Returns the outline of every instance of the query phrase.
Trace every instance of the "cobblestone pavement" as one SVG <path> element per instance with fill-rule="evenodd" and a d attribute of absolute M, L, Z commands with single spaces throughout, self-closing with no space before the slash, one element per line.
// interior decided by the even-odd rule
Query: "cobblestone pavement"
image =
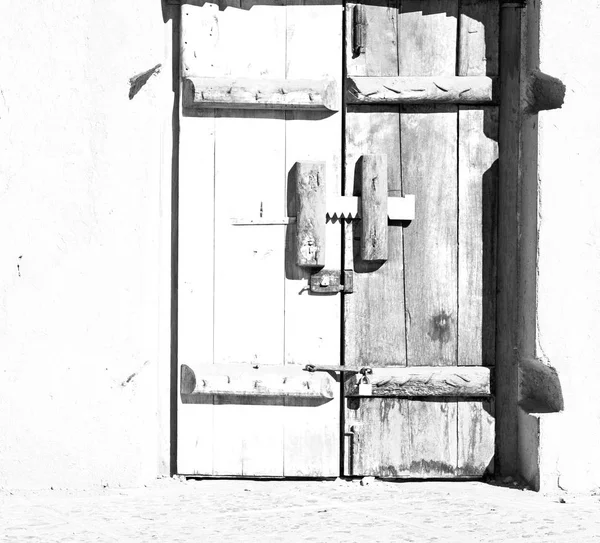
<path fill-rule="evenodd" d="M 277 481 L 209 480 L 181 481 L 165 479 L 140 489 L 104 489 L 92 491 L 76 491 L 0 492 L 0 541 L 5 542 L 183 542 L 265 542 L 288 541 L 343 542 L 507 542 L 516 541 L 577 543 L 600 541 L 600 497 L 550 497 L 519 489 L 494 486 L 479 482 L 373 482 L 363 487 L 358 481 Z"/>

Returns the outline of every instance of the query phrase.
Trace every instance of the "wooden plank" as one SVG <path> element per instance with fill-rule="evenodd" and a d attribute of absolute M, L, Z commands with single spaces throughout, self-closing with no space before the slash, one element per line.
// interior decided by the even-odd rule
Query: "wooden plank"
<path fill-rule="evenodd" d="M 347 4 L 346 11 L 346 58 L 347 74 L 351 76 L 394 76 L 398 74 L 397 53 L 397 20 L 398 0 L 387 0 L 383 3 L 376 0 L 367 0 L 358 4 Z M 358 16 L 362 22 L 361 31 L 364 35 L 364 45 L 361 52 L 356 51 L 354 45 L 355 22 Z"/>
<path fill-rule="evenodd" d="M 348 441 L 352 444 L 348 449 L 346 464 L 346 475 L 369 475 L 385 478 L 456 478 L 458 437 L 456 432 L 457 402 L 444 402 L 373 397 L 373 398 L 350 398 L 347 414 Z"/>
<path fill-rule="evenodd" d="M 340 106 L 336 83 L 331 80 L 310 80 L 306 79 L 294 80 L 279 79 L 223 78 L 196 77 L 185 77 L 183 98 L 187 107 L 198 108 L 255 109 L 294 109 L 325 110 L 338 111 Z"/>
<path fill-rule="evenodd" d="M 403 106 L 401 118 L 402 164 L 404 191 L 415 195 L 417 208 L 415 219 L 405 231 L 404 239 L 406 267 L 405 284 L 407 319 L 407 353 L 408 365 L 457 365 L 457 211 L 457 110 L 455 106 L 440 106 L 416 108 Z M 457 0 L 404 0 L 401 5 L 399 20 L 399 63 L 401 76 L 454 75 L 456 59 L 456 33 Z"/>
<path fill-rule="evenodd" d="M 458 454 L 457 475 L 461 476 L 478 477 L 494 472 L 495 423 L 494 414 L 494 403 L 492 399 L 482 401 L 466 401 L 457 403 L 458 413 Z"/>
<path fill-rule="evenodd" d="M 340 296 L 316 296 L 308 293 L 310 271 L 297 266 L 294 252 L 296 225 L 290 224 L 287 228 L 287 245 L 285 268 L 285 365 L 329 362 L 336 363 L 340 361 Z M 329 0 L 324 2 L 287 0 L 286 78 L 331 78 L 334 82 L 341 97 L 342 43 L 342 8 L 339 2 Z M 311 399 L 285 400 L 285 421 L 283 458 L 285 475 L 299 477 L 331 477 L 339 474 L 340 441 L 340 390 L 336 381 L 333 401 L 318 403 Z M 328 198 L 341 194 L 341 113 L 331 113 L 304 111 L 286 111 L 286 160 L 288 216 L 295 216 L 295 197 L 289 173 L 297 161 L 322 161 L 325 165 L 325 191 Z M 341 238 L 340 224 L 328 222 L 325 227 L 325 267 L 333 270 L 340 269 Z"/>
<path fill-rule="evenodd" d="M 405 231 L 404 245 L 406 262 L 405 283 L 407 318 L 410 323 L 407 328 L 408 365 L 424 365 L 428 366 L 453 365 L 457 364 L 457 189 L 456 110 L 454 106 L 439 106 L 425 110 L 405 110 L 401 117 L 402 163 L 405 190 L 416 195 L 416 218 Z"/>
<path fill-rule="evenodd" d="M 231 225 L 230 217 L 240 216 L 253 218 L 285 216 L 285 113 L 276 111 L 221 110 L 217 112 L 215 158 L 216 178 L 215 213 L 217 218 L 215 236 L 215 356 L 217 362 L 257 362 L 261 365 L 281 365 L 284 357 L 284 284 L 285 226 L 267 226 L 237 227 Z M 243 402 L 223 396 L 215 396 L 213 428 L 213 474 L 221 475 L 283 476 L 284 407 L 282 398 L 246 397 Z M 243 0 L 237 9 L 224 9 L 219 30 L 221 49 L 215 64 L 223 66 L 230 62 L 233 67 L 225 75 L 253 78 L 285 78 L 285 9 L 280 1 L 264 6 Z"/>
<path fill-rule="evenodd" d="M 346 464 L 344 476 L 374 476 L 382 478 L 396 478 L 404 476 L 410 471 L 407 461 L 410 456 L 410 444 L 406 437 L 409 433 L 408 401 L 396 398 L 353 398 L 348 400 L 347 418 L 346 422 L 348 438 L 346 450 Z"/>
<path fill-rule="evenodd" d="M 329 374 L 323 373 L 308 373 L 298 366 L 259 366 L 247 364 L 215 364 L 208 366 L 197 366 L 195 370 L 185 365 L 186 372 L 182 373 L 181 393 L 185 395 L 255 396 L 295 398 L 315 398 L 330 399 L 334 397 L 334 386 L 335 382 Z"/>
<path fill-rule="evenodd" d="M 325 162 L 297 162 L 292 168 L 290 175 L 295 186 L 296 196 L 296 264 L 301 267 L 315 267 L 320 268 L 325 265 L 326 211 L 326 193 Z"/>
<path fill-rule="evenodd" d="M 387 206 L 388 200 L 387 155 L 363 155 L 359 161 L 359 167 L 361 171 L 361 232 L 360 253 L 361 259 L 367 262 L 383 262 L 387 260 L 388 254 L 388 211 Z"/>
<path fill-rule="evenodd" d="M 408 104 L 431 103 L 453 103 L 458 104 L 488 103 L 496 101 L 495 90 L 495 80 L 486 76 L 472 77 L 438 76 L 433 77 L 348 77 L 346 84 L 346 98 L 349 104 Z"/>
<path fill-rule="evenodd" d="M 372 385 L 372 395 L 378 397 L 384 396 L 399 397 L 410 397 L 441 396 L 452 397 L 489 396 L 491 392 L 491 376 L 489 368 L 479 367 L 409 367 L 399 368 L 387 367 L 373 369 L 369 379 Z M 359 395 L 358 386 L 362 378 L 360 373 L 346 376 L 345 385 L 346 396 L 354 396 Z"/>
<path fill-rule="evenodd" d="M 459 240 L 458 287 L 459 304 L 458 325 L 458 362 L 463 365 L 494 365 L 495 357 L 496 309 L 496 275 L 498 156 L 498 112 L 496 108 L 484 109 L 459 108 L 459 197 L 460 207 L 458 236 Z"/>
<path fill-rule="evenodd" d="M 499 117 L 499 155 L 498 234 L 496 368 L 496 458 L 499 475 L 513 475 L 518 472 L 518 445 L 517 441 L 518 413 L 518 361 L 515 346 L 519 346 L 519 319 L 517 294 L 519 290 L 518 271 L 518 245 L 519 233 L 518 210 L 519 201 L 518 190 L 521 177 L 522 161 L 521 127 L 522 123 L 521 102 L 521 11 L 519 7 L 502 7 L 501 12 L 500 70 L 501 94 Z"/>
<path fill-rule="evenodd" d="M 454 76 L 456 67 L 458 0 L 401 0 L 398 21 L 399 76 Z"/>
<path fill-rule="evenodd" d="M 355 224 L 346 226 L 346 268 L 355 270 L 354 293 L 346 297 L 344 302 L 345 336 L 345 363 L 354 366 L 367 365 L 372 366 L 405 365 L 405 323 L 403 274 L 404 270 L 403 247 L 402 243 L 403 231 L 401 225 L 392 223 L 388 228 L 388 260 L 384 265 L 366 262 L 360 258 L 361 227 Z M 387 154 L 388 176 L 388 192 L 391 197 L 401 195 L 400 149 L 399 134 L 399 114 L 397 108 L 364 106 L 360 108 L 349 107 L 346 122 L 346 183 L 345 194 L 349 197 L 360 190 L 360 172 L 357 167 L 359 157 L 366 154 Z"/>
<path fill-rule="evenodd" d="M 460 0 L 459 39 L 457 73 L 461 76 L 497 76 L 499 65 L 499 29 L 500 3 L 495 0 Z"/>

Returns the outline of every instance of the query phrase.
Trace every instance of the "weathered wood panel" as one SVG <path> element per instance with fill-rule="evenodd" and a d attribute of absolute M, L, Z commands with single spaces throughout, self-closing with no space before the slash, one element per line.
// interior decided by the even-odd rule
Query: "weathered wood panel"
<path fill-rule="evenodd" d="M 457 110 L 455 106 L 437 106 L 414 109 L 404 105 L 401 118 L 402 164 L 404 191 L 416 195 L 416 218 L 405 232 L 405 259 L 407 263 L 405 278 L 407 321 L 407 353 L 408 365 L 456 365 L 457 291 L 457 147 Z M 404 0 L 401 4 L 399 19 L 399 76 L 431 76 L 454 75 L 456 64 L 457 34 L 457 0 Z"/>
<path fill-rule="evenodd" d="M 388 226 L 388 256 L 385 264 L 369 263 L 360 258 L 361 228 L 359 224 L 346 225 L 346 268 L 354 270 L 354 294 L 345 297 L 345 364 L 379 366 L 405 364 L 405 331 L 403 274 L 404 268 L 402 239 L 403 233 L 401 224 L 391 222 Z M 401 186 L 399 124 L 399 114 L 397 108 L 380 108 L 365 106 L 348 108 L 346 123 L 346 195 L 350 196 L 360 190 L 360 172 L 357 166 L 358 159 L 364 154 L 386 154 L 387 161 L 388 195 L 401 196 Z"/>
<path fill-rule="evenodd" d="M 459 40 L 457 71 L 458 76 L 497 76 L 499 65 L 499 30 L 500 2 L 493 0 L 460 0 Z"/>
<path fill-rule="evenodd" d="M 401 118 L 402 164 L 405 191 L 415 195 L 416 201 L 416 218 L 405 231 L 405 259 L 406 263 L 405 284 L 407 319 L 407 348 L 409 365 L 455 365 L 457 361 L 457 210 L 457 151 L 456 108 L 452 106 L 439 106 L 425 110 L 404 110 Z"/>
<path fill-rule="evenodd" d="M 383 2 L 376 0 L 369 0 L 356 4 L 347 4 L 346 11 L 346 56 L 347 74 L 351 76 L 393 76 L 398 74 L 397 53 L 397 28 L 398 0 L 387 0 Z M 364 45 L 360 54 L 355 48 L 355 23 L 357 16 L 361 19 Z"/>
<path fill-rule="evenodd" d="M 491 392 L 491 376 L 489 368 L 479 367 L 410 367 L 398 368 L 375 368 L 369 378 L 372 388 L 372 395 L 378 397 L 386 396 L 395 397 L 420 397 L 431 396 L 450 397 L 489 396 Z M 345 383 L 346 396 L 354 396 L 359 395 L 358 386 L 363 376 L 359 374 L 347 376 Z"/>
<path fill-rule="evenodd" d="M 454 76 L 456 67 L 458 0 L 401 0 L 398 18 L 398 29 L 399 71 L 398 76 Z"/>
<path fill-rule="evenodd" d="M 387 260 L 388 254 L 388 202 L 387 155 L 363 155 L 359 161 L 358 166 L 361 171 L 361 231 L 360 254 L 361 259 L 366 262 L 383 262 Z"/>
<path fill-rule="evenodd" d="M 483 401 L 466 401 L 457 403 L 458 413 L 458 452 L 457 475 L 461 476 L 480 477 L 487 473 L 494 473 L 495 424 L 493 399 Z"/>
<path fill-rule="evenodd" d="M 285 273 L 285 365 L 340 361 L 340 296 L 311 296 L 306 290 L 309 280 L 308 271 L 296 266 L 293 256 L 293 247 L 296 225 L 287 227 L 287 242 Z M 300 0 L 287 0 L 286 78 L 329 78 L 334 79 L 339 97 L 341 92 L 343 10 L 340 4 L 334 1 L 323 4 Z M 311 477 L 335 476 L 339 474 L 340 442 L 340 391 L 337 381 L 334 388 L 335 400 L 317 405 L 310 399 L 289 401 L 285 399 L 284 472 L 286 476 Z M 327 197 L 341 194 L 341 165 L 342 113 L 327 114 L 302 111 L 286 111 L 286 173 L 299 161 L 322 161 L 325 165 L 325 188 Z M 329 269 L 339 269 L 341 257 L 341 224 L 328 222 L 325 227 L 325 266 Z M 294 215 L 294 196 L 288 184 L 288 215 Z"/>
<path fill-rule="evenodd" d="M 347 412 L 347 428 L 354 431 L 349 432 L 346 465 L 346 475 L 369 475 L 387 478 L 454 478 L 457 474 L 457 448 L 458 444 L 456 428 L 457 412 L 457 402 L 435 402 L 420 400 L 410 400 L 395 398 L 354 398 L 349 400 L 349 408 Z"/>
<path fill-rule="evenodd" d="M 306 79 L 292 80 L 285 79 L 218 78 L 200 77 L 186 77 L 183 97 L 185 106 L 193 108 L 257 109 L 278 109 L 339 110 L 339 96 L 335 81 L 329 80 L 310 80 Z"/>
<path fill-rule="evenodd" d="M 448 76 L 426 77 L 404 77 L 348 77 L 346 84 L 346 93 L 347 102 L 351 104 L 414 104 L 449 103 L 460 104 L 489 103 L 495 101 L 495 80 L 488 77 L 456 77 Z"/>
<path fill-rule="evenodd" d="M 459 267 L 458 362 L 463 365 L 493 365 L 495 358 L 495 328 L 497 205 L 498 175 L 497 108 L 476 109 L 461 108 L 459 112 L 459 200 L 460 204 L 459 223 Z"/>
<path fill-rule="evenodd" d="M 230 217 L 281 217 L 285 215 L 285 113 L 276 111 L 218 110 L 216 115 L 215 176 L 215 329 L 215 362 L 257 362 L 261 365 L 281 365 L 284 353 L 284 288 L 285 226 L 236 227 L 231 225 Z M 212 439 L 214 475 L 254 475 L 283 476 L 283 445 L 284 427 L 283 398 L 246 397 L 243 404 L 224 396 L 215 396 Z M 214 61 L 218 66 L 232 62 L 231 71 L 223 75 L 248 78 L 285 78 L 286 13 L 282 4 L 260 5 L 254 1 L 242 0 L 238 9 L 224 8 L 218 30 L 220 50 Z"/>

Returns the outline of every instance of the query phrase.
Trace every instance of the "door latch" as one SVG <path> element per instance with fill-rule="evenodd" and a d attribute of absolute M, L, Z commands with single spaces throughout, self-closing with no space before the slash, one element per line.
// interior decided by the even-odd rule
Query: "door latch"
<path fill-rule="evenodd" d="M 353 270 L 344 270 L 343 273 L 339 270 L 328 270 L 324 269 L 311 275 L 310 280 L 310 292 L 316 294 L 331 294 L 340 292 L 347 293 L 353 293 Z"/>

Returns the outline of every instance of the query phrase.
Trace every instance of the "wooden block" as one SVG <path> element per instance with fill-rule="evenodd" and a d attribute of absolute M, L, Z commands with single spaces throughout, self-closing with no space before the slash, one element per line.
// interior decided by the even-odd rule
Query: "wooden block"
<path fill-rule="evenodd" d="M 346 94 L 347 102 L 353 104 L 404 104 L 437 103 L 473 104 L 493 103 L 496 98 L 495 93 L 495 79 L 486 76 L 472 77 L 438 76 L 434 77 L 348 77 L 346 84 Z"/>
<path fill-rule="evenodd" d="M 367 262 L 383 262 L 387 260 L 388 254 L 388 220 L 387 201 L 388 197 L 387 160 L 386 155 L 380 154 L 378 155 L 363 155 L 360 160 L 361 168 L 361 211 L 362 217 L 361 226 L 362 230 L 361 243 L 361 258 Z"/>
<path fill-rule="evenodd" d="M 303 371 L 302 367 L 297 365 L 281 366 L 260 366 L 256 367 L 250 364 L 222 364 L 206 366 L 199 365 L 195 372 L 190 366 L 183 364 L 181 374 L 181 394 L 187 395 L 244 396 L 330 399 L 334 397 L 333 387 L 335 383 L 330 375 L 322 372 L 314 373 Z"/>
<path fill-rule="evenodd" d="M 218 77 L 218 78 L 200 77 L 185 77 L 183 98 L 185 107 L 196 108 L 257 109 L 273 109 L 284 110 L 293 109 L 326 110 L 335 111 L 339 110 L 337 86 L 333 80 L 314 80 L 304 79 L 292 80 L 282 79 Z"/>
<path fill-rule="evenodd" d="M 400 367 L 374 368 L 369 376 L 372 387 L 372 396 L 379 397 L 423 397 L 427 396 L 448 397 L 485 397 L 491 395 L 491 372 L 489 368 L 483 367 Z M 358 396 L 358 387 L 363 375 L 353 374 L 347 376 L 345 383 L 346 396 Z"/>
<path fill-rule="evenodd" d="M 297 222 L 297 249 L 296 262 L 298 266 L 319 268 L 325 266 L 325 238 L 326 232 L 325 227 L 326 221 L 325 162 L 297 162 L 293 168 L 292 177 L 295 178 L 296 192 Z"/>

